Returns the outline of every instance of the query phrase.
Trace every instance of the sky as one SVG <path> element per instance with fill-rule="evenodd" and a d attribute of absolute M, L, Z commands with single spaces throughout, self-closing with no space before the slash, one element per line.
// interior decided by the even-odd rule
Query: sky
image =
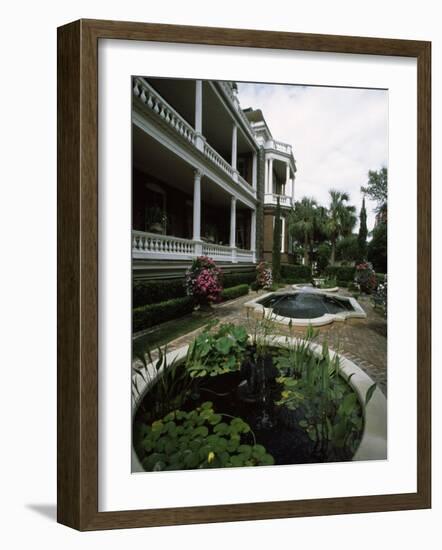
<path fill-rule="evenodd" d="M 334 189 L 347 192 L 350 197 L 350 203 L 356 206 L 358 217 L 362 201 L 361 186 L 367 184 L 368 170 L 378 170 L 383 166 L 388 166 L 388 91 L 382 90 L 268 84 L 238 83 L 239 99 L 243 109 L 249 107 L 261 109 L 274 139 L 291 144 L 296 162 L 295 199 L 299 200 L 304 196 L 312 197 L 326 207 L 329 202 L 328 189 Z M 373 229 L 375 218 L 375 203 L 366 198 L 368 230 Z"/>

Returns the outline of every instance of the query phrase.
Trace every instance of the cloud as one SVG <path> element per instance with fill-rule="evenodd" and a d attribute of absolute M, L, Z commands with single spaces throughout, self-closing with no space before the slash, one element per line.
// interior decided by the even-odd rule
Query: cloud
<path fill-rule="evenodd" d="M 362 200 L 360 186 L 366 184 L 368 170 L 378 170 L 383 166 L 388 166 L 388 91 L 382 90 L 265 84 L 238 83 L 241 107 L 261 108 L 274 138 L 292 144 L 297 165 L 295 197 L 311 196 L 324 205 L 328 205 L 328 190 L 333 188 L 349 193 L 351 202 L 359 210 Z M 375 216 L 375 203 L 367 199 L 368 223 L 369 229 L 373 228 Z"/>

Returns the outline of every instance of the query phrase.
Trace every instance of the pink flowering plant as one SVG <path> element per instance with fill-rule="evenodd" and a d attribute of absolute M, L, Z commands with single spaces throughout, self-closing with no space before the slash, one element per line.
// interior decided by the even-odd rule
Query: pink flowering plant
<path fill-rule="evenodd" d="M 270 266 L 265 261 L 261 261 L 256 268 L 257 272 L 257 276 L 256 281 L 259 288 L 268 289 L 272 288 L 273 281 L 272 274 L 272 270 Z"/>
<path fill-rule="evenodd" d="M 206 256 L 199 256 L 193 261 L 191 266 L 186 273 L 186 285 L 187 295 L 194 297 L 198 304 L 208 304 L 220 301 L 223 288 L 222 283 L 222 274 L 220 270 L 212 259 Z"/>
<path fill-rule="evenodd" d="M 375 272 L 371 263 L 369 262 L 363 262 L 356 265 L 355 282 L 359 287 L 361 291 L 370 294 L 376 289 L 377 285 L 377 281 Z"/>

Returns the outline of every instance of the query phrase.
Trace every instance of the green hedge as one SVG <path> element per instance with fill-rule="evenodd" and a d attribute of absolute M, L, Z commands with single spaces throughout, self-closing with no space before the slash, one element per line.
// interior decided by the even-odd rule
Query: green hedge
<path fill-rule="evenodd" d="M 311 282 L 312 276 L 311 269 L 309 266 L 301 265 L 285 264 L 281 264 L 281 275 L 283 280 L 288 283 L 298 283 Z"/>
<path fill-rule="evenodd" d="M 184 279 L 171 279 L 173 280 L 150 281 L 135 281 L 133 287 L 133 308 L 154 304 L 177 298 L 181 298 L 186 296 L 186 290 L 184 284 Z"/>
<path fill-rule="evenodd" d="M 385 281 L 385 274 L 381 273 L 377 273 L 375 274 L 376 276 L 377 284 L 383 284 Z"/>
<path fill-rule="evenodd" d="M 347 286 L 349 282 L 353 282 L 355 274 L 355 266 L 328 266 L 325 271 L 325 275 L 330 278 L 336 278 L 338 286 Z"/>
<path fill-rule="evenodd" d="M 249 290 L 249 285 L 247 284 L 242 284 L 236 286 L 225 289 L 222 291 L 221 298 L 224 301 L 231 300 L 244 295 L 248 294 Z"/>
<path fill-rule="evenodd" d="M 194 302 L 192 297 L 184 296 L 186 297 L 177 298 L 154 304 L 147 305 L 133 309 L 133 333 L 150 327 L 157 324 L 183 316 L 193 311 Z"/>
<path fill-rule="evenodd" d="M 233 287 L 245 284 L 250 285 L 256 278 L 256 271 L 250 271 L 243 273 L 227 273 L 223 274 L 223 288 L 227 289 Z"/>

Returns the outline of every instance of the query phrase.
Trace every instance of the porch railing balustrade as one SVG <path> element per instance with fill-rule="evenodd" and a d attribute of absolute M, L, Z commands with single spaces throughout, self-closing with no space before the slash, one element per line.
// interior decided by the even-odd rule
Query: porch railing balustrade
<path fill-rule="evenodd" d="M 255 262 L 255 253 L 251 250 L 245 250 L 237 248 L 176 237 L 133 230 L 132 233 L 132 255 L 133 259 L 172 260 L 189 260 L 201 255 L 208 256 L 219 262 L 235 263 L 240 262 Z"/>

